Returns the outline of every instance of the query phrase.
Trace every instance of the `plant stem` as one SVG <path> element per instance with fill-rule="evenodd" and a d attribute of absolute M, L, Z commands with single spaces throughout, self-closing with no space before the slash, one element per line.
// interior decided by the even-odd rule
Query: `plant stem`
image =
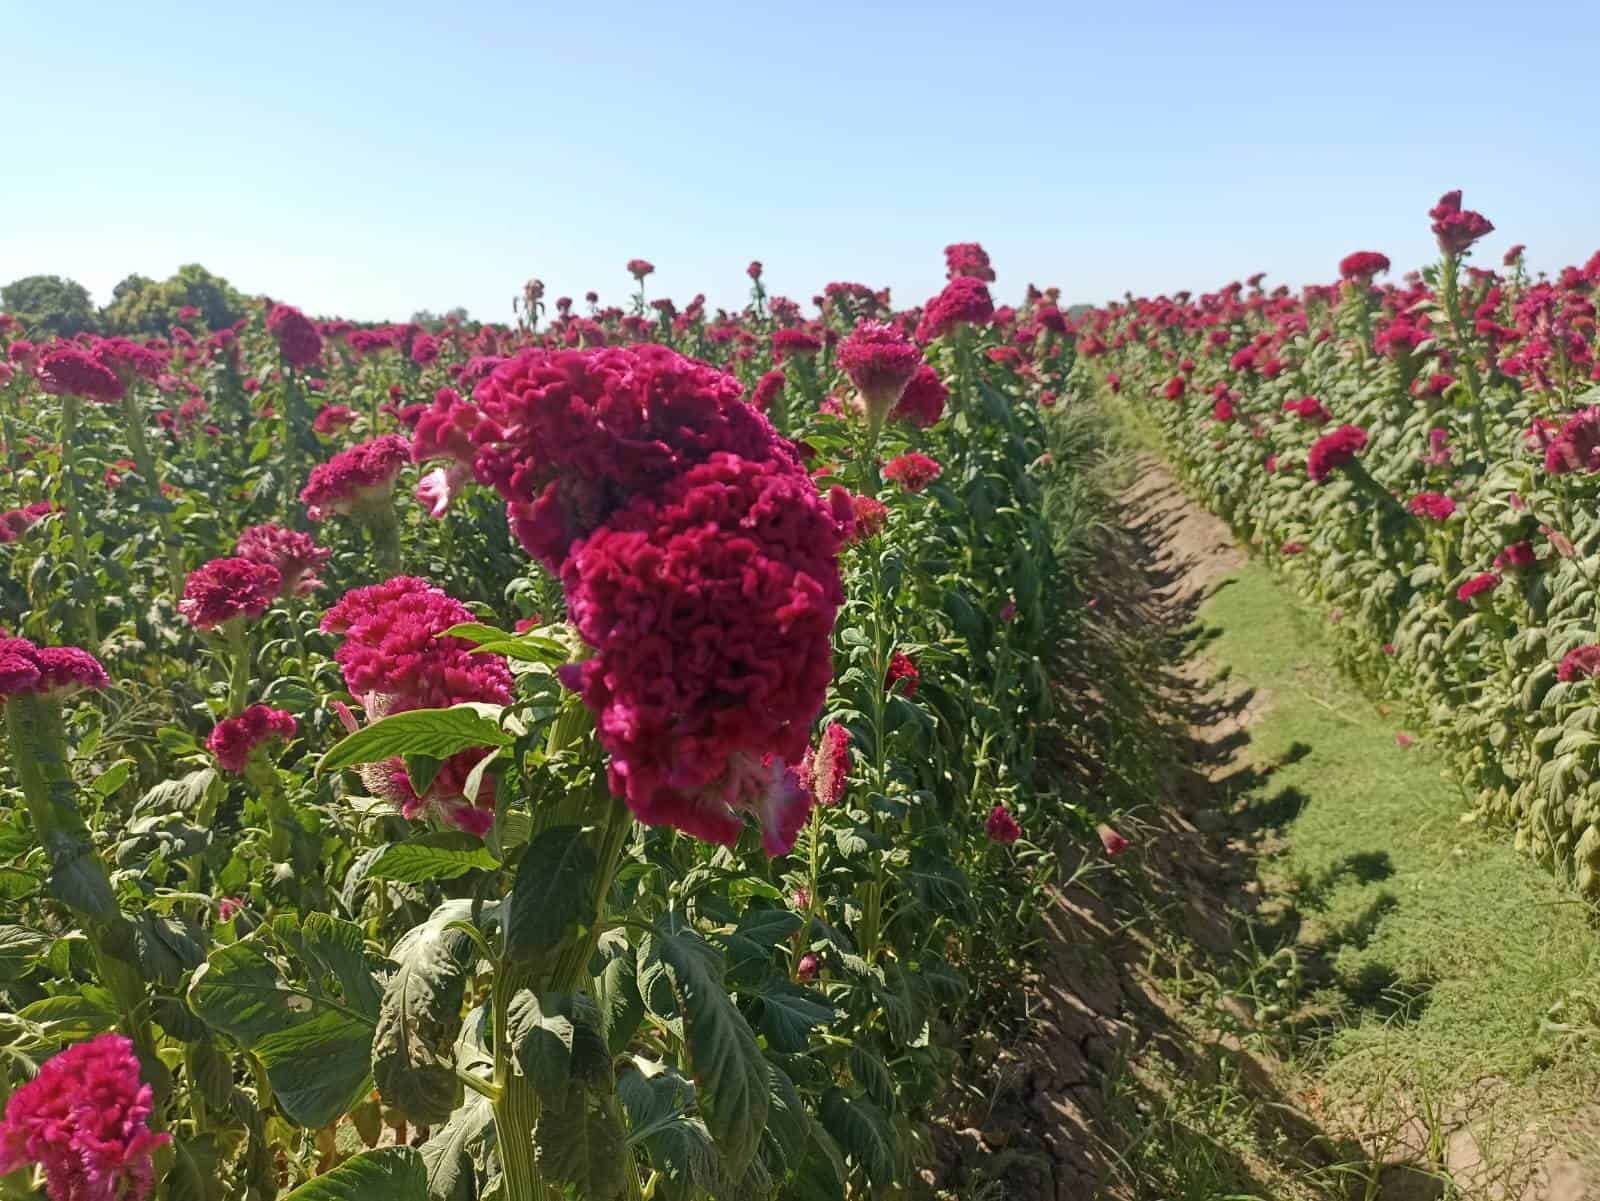
<path fill-rule="evenodd" d="M 122 409 L 127 437 L 136 466 L 156 510 L 172 592 L 175 598 L 182 593 L 184 574 L 180 544 L 175 536 L 170 514 L 165 511 L 156 461 L 147 439 L 144 409 L 136 389 L 130 386 L 122 397 Z"/>
<path fill-rule="evenodd" d="M 61 483 L 67 525 L 76 571 L 72 592 L 75 599 L 75 616 L 91 650 L 98 650 L 100 640 L 86 537 L 83 525 L 76 475 L 76 432 L 81 411 L 81 399 L 71 394 L 62 396 L 60 430 L 61 452 Z"/>

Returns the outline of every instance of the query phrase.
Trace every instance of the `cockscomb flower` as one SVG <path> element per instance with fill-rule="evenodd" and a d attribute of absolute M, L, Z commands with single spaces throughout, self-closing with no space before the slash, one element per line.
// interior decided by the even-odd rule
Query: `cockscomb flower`
<path fill-rule="evenodd" d="M 1101 823 L 1096 825 L 1096 832 L 1100 840 L 1105 854 L 1109 857 L 1115 857 L 1127 850 L 1130 844 L 1126 837 L 1107 824 Z"/>
<path fill-rule="evenodd" d="M 147 1124 L 154 1107 L 152 1087 L 140 1081 L 140 1066 L 131 1041 L 117 1034 L 107 1034 L 73 1045 L 45 1062 L 36 1077 L 10 1095 L 0 1127 L 0 1174 L 7 1174 L 36 1163 L 43 1168 L 50 1201 L 147 1201 L 154 1191 L 153 1151 L 171 1141 L 169 1134 L 152 1132 Z"/>
<path fill-rule="evenodd" d="M 1308 475 L 1316 483 L 1324 483 L 1333 471 L 1352 462 L 1367 445 L 1368 437 L 1365 429 L 1347 424 L 1317 439 L 1308 453 L 1307 464 Z"/>
<path fill-rule="evenodd" d="M 276 568 L 281 578 L 280 596 L 305 595 L 321 587 L 322 582 L 315 574 L 331 560 L 333 550 L 319 546 L 311 536 L 273 523 L 266 523 L 246 528 L 238 537 L 234 551 L 236 557 Z"/>
<path fill-rule="evenodd" d="M 995 281 L 996 277 L 989 257 L 981 245 L 975 242 L 951 244 L 945 247 L 944 252 L 947 265 L 947 279 L 972 278 L 986 283 Z"/>
<path fill-rule="evenodd" d="M 941 475 L 942 467 L 937 461 L 919 452 L 912 451 L 898 456 L 883 467 L 883 477 L 899 485 L 904 491 L 913 493 L 920 492 Z"/>
<path fill-rule="evenodd" d="M 1576 472 L 1593 473 L 1600 470 L 1600 405 L 1584 410 L 1568 418 L 1554 437 L 1549 439 L 1545 452 L 1545 470 L 1552 474 L 1566 474 Z"/>
<path fill-rule="evenodd" d="M 595 654 L 562 670 L 562 679 L 594 711 L 599 739 L 610 755 L 610 786 L 645 824 L 667 824 L 703 840 L 733 845 L 749 812 L 759 818 L 768 854 L 786 853 L 810 809 L 810 797 L 797 771 L 832 672 L 831 631 L 843 594 L 836 557 L 851 516 L 848 495 L 839 488 L 824 500 L 802 467 L 717 452 L 649 496 L 638 497 L 574 547 L 561 572 L 572 623 Z"/>
<path fill-rule="evenodd" d="M 1236 413 L 1234 405 L 1227 396 L 1217 397 L 1213 404 L 1212 411 L 1214 420 L 1220 423 L 1228 423 L 1234 420 Z"/>
<path fill-rule="evenodd" d="M 44 391 L 50 394 L 78 396 L 104 403 L 114 403 L 121 400 L 126 390 L 123 380 L 110 368 L 90 354 L 75 347 L 63 346 L 46 351 L 35 364 L 34 372 Z"/>
<path fill-rule="evenodd" d="M 857 543 L 878 535 L 886 525 L 888 513 L 887 507 L 874 497 L 863 494 L 853 494 L 850 498 L 853 514 L 852 528 L 847 540 L 851 543 Z"/>
<path fill-rule="evenodd" d="M 1319 426 L 1326 424 L 1332 416 L 1317 398 L 1310 396 L 1305 396 L 1298 399 L 1285 401 L 1282 406 L 1282 411 L 1292 413 L 1308 424 Z"/>
<path fill-rule="evenodd" d="M 1422 492 L 1411 498 L 1407 506 L 1409 512 L 1416 516 L 1439 522 L 1445 521 L 1454 514 L 1456 507 L 1455 501 L 1447 495 L 1436 492 Z"/>
<path fill-rule="evenodd" d="M 344 404 L 329 404 L 319 410 L 313 422 L 313 430 L 320 435 L 331 436 L 353 425 L 360 419 L 360 415 L 353 409 Z"/>
<path fill-rule="evenodd" d="M 763 374 L 752 390 L 750 403 L 759 411 L 765 413 L 770 411 L 775 400 L 782 395 L 787 380 L 783 370 L 775 369 Z"/>
<path fill-rule="evenodd" d="M 758 260 L 752 260 L 748 265 L 746 269 L 747 276 L 754 281 L 759 281 L 763 273 L 763 264 Z"/>
<path fill-rule="evenodd" d="M 961 276 L 951 280 L 940 294 L 928 301 L 916 331 L 916 339 L 925 344 L 965 324 L 986 324 L 993 318 L 995 310 L 991 296 L 984 282 L 976 278 Z"/>
<path fill-rule="evenodd" d="M 838 348 L 836 362 L 852 382 L 865 404 L 869 420 L 875 429 L 900 400 L 905 390 L 923 364 L 921 350 L 891 325 L 875 321 L 862 321 Z"/>
<path fill-rule="evenodd" d="M 937 423 L 943 415 L 950 394 L 937 370 L 929 364 L 924 363 L 917 367 L 890 413 L 890 421 L 903 422 L 925 429 Z"/>
<path fill-rule="evenodd" d="M 627 267 L 628 273 L 637 280 L 641 281 L 646 277 L 654 272 L 655 268 L 653 264 L 643 259 L 638 258 L 629 260 Z"/>
<path fill-rule="evenodd" d="M 0 544 L 14 542 L 24 533 L 55 510 L 54 503 L 47 501 L 41 501 L 19 508 L 0 513 Z"/>
<path fill-rule="evenodd" d="M 1558 667 L 1557 677 L 1559 682 L 1571 682 L 1585 678 L 1593 678 L 1600 674 L 1600 645 L 1591 645 L 1578 646 L 1567 652 L 1563 657 Z"/>
<path fill-rule="evenodd" d="M 816 746 L 808 749 L 802 764 L 801 776 L 809 786 L 816 803 L 826 808 L 837 805 L 844 792 L 850 766 L 849 732 L 841 723 L 830 723 L 822 732 Z"/>
<path fill-rule="evenodd" d="M 1180 375 L 1175 375 L 1168 380 L 1163 388 L 1163 397 L 1171 402 L 1179 400 L 1184 396 L 1187 386 L 1187 381 Z"/>
<path fill-rule="evenodd" d="M 792 357 L 798 356 L 807 357 L 817 354 L 822 348 L 822 340 L 804 330 L 795 328 L 783 328 L 774 331 L 771 337 L 771 345 L 774 361 L 781 363 Z"/>
<path fill-rule="evenodd" d="M 1433 231 L 1443 254 L 1454 256 L 1462 254 L 1474 243 L 1494 230 L 1492 223 L 1480 213 L 1461 209 L 1462 191 L 1456 190 L 1443 195 L 1437 205 L 1429 211 Z"/>
<path fill-rule="evenodd" d="M 885 675 L 884 691 L 892 694 L 897 691 L 908 698 L 915 696 L 920 682 L 920 671 L 909 655 L 902 651 L 897 650 L 892 653 Z"/>
<path fill-rule="evenodd" d="M 438 338 L 426 333 L 416 335 L 412 342 L 410 350 L 410 358 L 413 363 L 419 366 L 428 366 L 437 361 L 440 355 L 441 344 Z"/>
<path fill-rule="evenodd" d="M 213 629 L 235 619 L 253 619 L 262 615 L 281 594 L 282 576 L 276 567 L 241 557 L 212 559 L 188 575 L 178 607 L 180 613 L 199 629 Z"/>
<path fill-rule="evenodd" d="M 1390 260 L 1382 253 L 1371 251 L 1358 251 L 1346 256 L 1339 262 L 1339 271 L 1342 279 L 1369 285 L 1377 274 L 1389 271 L 1391 266 Z"/>
<path fill-rule="evenodd" d="M 279 304 L 272 309 L 266 319 L 266 328 L 276 341 L 284 361 L 291 367 L 303 369 L 316 363 L 320 358 L 323 347 L 322 338 L 314 323 L 298 310 L 290 306 Z"/>
<path fill-rule="evenodd" d="M 311 521 L 321 521 L 331 514 L 359 516 L 387 506 L 391 501 L 395 479 L 412 458 L 411 443 L 402 435 L 388 434 L 341 451 L 330 460 L 315 467 L 300 495 Z"/>
<path fill-rule="evenodd" d="M 1008 845 L 1017 841 L 1022 833 L 1021 827 L 1005 805 L 997 804 L 992 808 L 985 821 L 985 833 L 990 840 L 999 844 Z"/>
<path fill-rule="evenodd" d="M 1524 571 L 1537 568 L 1539 562 L 1534 548 L 1529 541 L 1523 540 L 1508 545 L 1497 554 L 1492 564 L 1496 571 Z"/>
<path fill-rule="evenodd" d="M 814 952 L 806 952 L 799 959 L 796 966 L 796 979 L 803 983 L 815 980 L 819 972 L 820 966 L 820 959 Z"/>
<path fill-rule="evenodd" d="M 96 340 L 92 352 L 95 358 L 113 371 L 125 382 L 132 382 L 136 377 L 155 382 L 161 375 L 165 364 L 163 356 L 148 347 L 122 337 L 109 337 Z"/>
<path fill-rule="evenodd" d="M 109 679 L 103 667 L 93 655 L 77 647 L 41 647 L 24 638 L 0 636 L 0 700 L 12 695 L 41 695 L 59 700 L 81 689 L 102 690 L 109 685 Z"/>
<path fill-rule="evenodd" d="M 297 720 L 287 712 L 256 703 L 248 707 L 240 715 L 217 722 L 206 741 L 206 746 L 223 770 L 237 774 L 243 772 L 253 752 L 273 739 L 287 741 L 294 737 L 297 730 Z"/>
<path fill-rule="evenodd" d="M 1306 548 L 1305 544 L 1293 540 L 1283 542 L 1279 549 L 1281 555 L 1288 556 L 1296 556 L 1304 552 Z"/>
<path fill-rule="evenodd" d="M 1459 587 L 1456 594 L 1459 601 L 1468 602 L 1492 592 L 1500 583 L 1500 577 L 1492 572 L 1485 572 L 1474 576 Z"/>

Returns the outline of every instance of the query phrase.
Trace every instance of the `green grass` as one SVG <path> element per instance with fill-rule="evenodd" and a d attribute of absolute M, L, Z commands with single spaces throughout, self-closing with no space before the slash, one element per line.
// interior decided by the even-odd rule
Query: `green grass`
<path fill-rule="evenodd" d="M 1258 966 L 1239 973 L 1276 1024 L 1276 1050 L 1289 1057 L 1329 1114 L 1365 1114 L 1356 1122 L 1414 1119 L 1473 1120 L 1483 1142 L 1492 1123 L 1514 1132 L 1531 1119 L 1561 1117 L 1592 1096 L 1597 1076 L 1590 1051 L 1541 1029 L 1548 1010 L 1594 981 L 1596 937 L 1586 907 L 1511 845 L 1510 834 L 1463 823 L 1464 799 L 1423 745 L 1397 746 L 1400 720 L 1372 704 L 1337 674 L 1323 633 L 1324 619 L 1301 606 L 1262 566 L 1252 563 L 1217 590 L 1200 611 L 1197 643 L 1204 661 L 1228 675 L 1227 690 L 1255 689 L 1247 742 L 1221 771 L 1222 805 L 1233 799 L 1241 825 L 1264 851 L 1259 869 L 1266 899 L 1249 930 Z M 1284 946 L 1297 948 L 1301 973 L 1283 980 Z M 1261 996 L 1261 978 L 1277 980 L 1277 994 Z"/>

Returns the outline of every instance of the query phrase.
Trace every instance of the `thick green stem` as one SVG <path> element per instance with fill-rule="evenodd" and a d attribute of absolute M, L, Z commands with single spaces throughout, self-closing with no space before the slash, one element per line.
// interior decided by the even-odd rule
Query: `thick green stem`
<path fill-rule="evenodd" d="M 251 672 L 250 633 L 243 624 L 243 619 L 236 619 L 225 625 L 225 636 L 229 645 L 230 669 L 227 708 L 228 716 L 238 716 L 248 705 Z"/>
<path fill-rule="evenodd" d="M 62 398 L 60 429 L 61 453 L 61 486 L 67 526 L 76 570 L 72 589 L 77 624 L 92 650 L 99 650 L 99 636 L 96 607 L 93 598 L 95 593 L 77 486 L 75 441 L 82 401 L 76 396 L 65 394 Z"/>
<path fill-rule="evenodd" d="M 362 518 L 371 535 L 376 565 L 385 576 L 392 577 L 401 574 L 402 570 L 399 518 L 392 501 L 388 500 L 381 506 L 375 506 L 362 513 Z"/>
<path fill-rule="evenodd" d="M 130 387 L 123 394 L 122 409 L 127 437 L 137 469 L 145 484 L 152 502 L 156 507 L 164 554 L 174 598 L 181 595 L 184 579 L 181 545 L 175 535 L 170 515 L 165 509 L 157 463 L 148 443 L 144 408 L 136 390 Z"/>

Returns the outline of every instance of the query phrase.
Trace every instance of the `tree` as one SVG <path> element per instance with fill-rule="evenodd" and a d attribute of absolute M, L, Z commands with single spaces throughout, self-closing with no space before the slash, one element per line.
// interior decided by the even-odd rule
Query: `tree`
<path fill-rule="evenodd" d="M 96 312 L 88 291 L 76 281 L 53 275 L 35 275 L 18 279 L 0 288 L 0 308 L 18 317 L 29 332 L 35 336 L 50 334 L 69 336 L 97 327 Z"/>
<path fill-rule="evenodd" d="M 180 311 L 188 306 L 199 310 L 200 317 L 209 328 L 216 329 L 231 325 L 245 314 L 247 301 L 227 280 L 210 272 L 198 263 L 181 266 L 168 280 L 158 282 L 137 274 L 127 276 L 114 290 L 112 300 L 100 314 L 105 327 L 114 332 L 126 334 L 164 334 L 181 320 Z"/>

